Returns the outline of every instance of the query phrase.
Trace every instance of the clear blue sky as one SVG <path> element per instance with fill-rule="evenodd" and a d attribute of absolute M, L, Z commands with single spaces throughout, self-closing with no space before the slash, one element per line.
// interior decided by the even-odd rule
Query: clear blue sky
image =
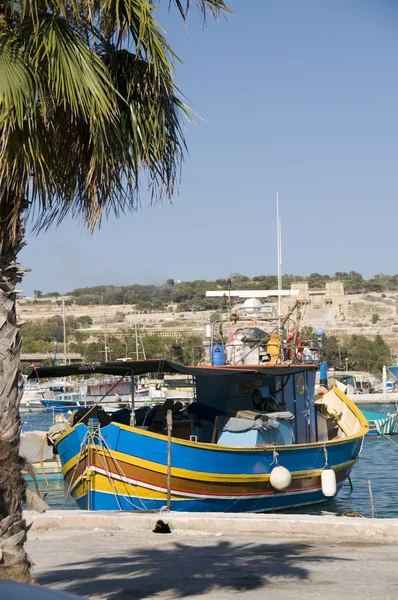
<path fill-rule="evenodd" d="M 142 210 L 117 221 L 111 218 L 91 237 L 78 222 L 66 221 L 62 226 L 38 237 L 28 235 L 28 244 L 19 257 L 23 265 L 32 268 L 22 285 L 25 295 L 36 289 L 65 292 L 77 287 L 102 284 L 159 283 L 168 278 L 187 280 L 228 276 L 230 271 L 251 275 L 276 273 L 275 194 L 279 189 L 283 232 L 283 272 L 299 274 L 356 270 L 368 277 L 376 273 L 397 273 L 398 237 L 396 227 L 398 220 L 398 10 L 392 0 L 231 0 L 234 15 L 202 29 L 198 13 L 192 10 L 187 32 L 174 13 L 160 16 L 171 44 L 186 64 L 177 70 L 177 84 L 204 120 L 187 126 L 186 136 L 190 153 L 184 165 L 180 190 L 172 206 L 149 208 L 143 191 Z"/>

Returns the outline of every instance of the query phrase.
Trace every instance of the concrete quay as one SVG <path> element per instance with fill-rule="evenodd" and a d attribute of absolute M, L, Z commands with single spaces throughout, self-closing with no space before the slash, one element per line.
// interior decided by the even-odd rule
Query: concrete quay
<path fill-rule="evenodd" d="M 101 531 L 105 532 L 128 531 L 150 534 L 159 518 L 167 523 L 173 533 L 187 535 L 220 535 L 239 536 L 243 535 L 256 536 L 308 536 L 325 539 L 330 541 L 369 542 L 375 544 L 398 543 L 398 519 L 375 519 L 348 517 L 337 517 L 333 515 L 275 514 L 214 513 L 202 514 L 198 513 L 162 512 L 146 513 L 107 511 L 99 511 L 91 512 L 75 510 L 64 511 L 60 510 L 51 511 L 41 514 L 30 511 L 24 512 L 27 522 L 31 524 L 31 533 L 55 530 L 60 531 Z"/>
<path fill-rule="evenodd" d="M 398 393 L 387 393 L 387 399 L 385 399 L 382 393 L 375 393 L 373 394 L 355 394 L 347 396 L 357 405 L 363 404 L 391 404 L 395 405 L 398 404 Z"/>
<path fill-rule="evenodd" d="M 202 515 L 167 513 L 132 514 L 128 513 L 90 513 L 78 511 L 54 511 L 44 515 L 25 514 L 32 523 L 26 546 L 33 564 L 33 574 L 37 584 L 80 595 L 91 600 L 126 600 L 130 599 L 163 600 L 182 598 L 189 600 L 233 600 L 239 595 L 240 600 L 254 600 L 268 595 L 275 600 L 305 599 L 325 600 L 343 597 L 370 600 L 380 595 L 387 600 L 396 598 L 398 547 L 398 519 L 379 520 L 342 517 L 295 515 Z M 159 517 L 170 525 L 171 534 L 154 534 L 152 530 Z"/>

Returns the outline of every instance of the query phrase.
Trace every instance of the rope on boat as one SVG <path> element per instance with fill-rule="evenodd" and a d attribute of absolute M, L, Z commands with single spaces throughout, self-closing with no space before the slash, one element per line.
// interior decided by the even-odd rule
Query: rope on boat
<path fill-rule="evenodd" d="M 104 459 L 104 455 L 100 453 L 98 453 L 101 463 L 105 471 L 112 489 L 116 499 L 119 509 L 120 510 L 122 510 L 122 507 L 119 501 L 119 499 L 114 481 L 110 475 L 106 465 L 106 462 L 102 459 Z"/>
<path fill-rule="evenodd" d="M 324 469 L 328 468 L 329 464 L 328 466 L 328 451 L 326 447 L 326 445 L 324 445 L 323 451 L 324 449 L 325 462 Z"/>
<path fill-rule="evenodd" d="M 279 457 L 278 451 L 277 453 L 275 449 L 273 451 L 273 460 L 271 464 L 272 467 L 273 464 L 278 465 L 278 455 Z"/>
<path fill-rule="evenodd" d="M 379 434 L 387 439 L 392 443 L 398 445 L 398 442 L 394 441 L 396 440 L 391 439 L 391 437 L 384 433 L 380 431 L 379 430 Z"/>
<path fill-rule="evenodd" d="M 123 484 L 124 483 L 127 490 L 127 485 L 130 487 L 134 494 L 141 504 L 143 509 L 147 511 L 147 507 L 142 499 L 137 493 L 133 486 L 129 481 L 126 475 L 120 465 L 118 461 L 113 457 L 112 453 L 103 436 L 99 427 L 98 432 L 98 439 L 108 452 L 111 459 L 113 463 L 118 471 L 119 476 L 124 478 Z M 132 502 L 129 497 L 125 497 L 126 501 L 137 510 L 143 510 Z M 108 478 L 112 479 L 109 472 L 105 464 L 105 468 Z M 119 506 L 122 511 L 119 501 L 118 497 L 117 492 L 114 491 Z"/>
<path fill-rule="evenodd" d="M 85 446 L 85 443 L 88 438 L 88 431 L 87 431 L 82 441 L 77 461 L 72 474 L 64 499 L 62 507 L 62 511 L 65 507 L 65 505 L 71 489 L 72 485 L 74 481 L 74 477 L 80 462 L 80 458 L 83 450 Z"/>
<path fill-rule="evenodd" d="M 43 461 L 43 454 L 44 444 L 47 439 L 47 434 L 45 434 L 42 439 L 41 445 L 40 448 L 40 464 L 44 479 L 47 487 L 49 486 L 48 480 L 46 476 Z"/>

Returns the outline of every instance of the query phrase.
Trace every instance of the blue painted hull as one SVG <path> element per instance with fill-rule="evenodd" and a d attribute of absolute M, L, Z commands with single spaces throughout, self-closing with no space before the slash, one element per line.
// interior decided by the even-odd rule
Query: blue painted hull
<path fill-rule="evenodd" d="M 194 500 L 171 501 L 171 510 L 178 512 L 223 512 L 227 513 L 254 512 L 262 513 L 283 510 L 316 504 L 330 502 L 334 498 L 326 498 L 320 489 L 303 493 L 286 493 L 276 494 L 265 502 L 263 499 L 254 501 L 250 499 L 236 500 L 232 503 L 228 500 L 208 500 L 201 502 Z M 145 500 L 143 505 L 139 500 L 126 495 L 116 497 L 112 494 L 95 491 L 90 491 L 90 504 L 87 495 L 77 500 L 78 507 L 82 510 L 96 510 L 130 511 L 135 510 L 141 511 L 145 510 L 158 511 L 165 507 L 165 500 Z M 337 492 L 342 488 L 343 482 L 337 486 Z"/>
<path fill-rule="evenodd" d="M 343 485 L 362 449 L 363 435 L 340 441 L 277 447 L 278 464 L 288 469 L 292 475 L 292 483 L 285 492 L 278 492 L 270 486 L 269 476 L 275 465 L 274 447 L 232 448 L 173 439 L 171 446 L 172 467 L 171 488 L 171 510 L 199 512 L 266 512 L 328 501 L 321 489 L 321 473 L 325 465 L 325 447 L 329 466 L 335 470 L 338 490 Z M 112 423 L 100 430 L 100 437 L 83 452 L 84 444 L 88 431 L 86 425 L 80 424 L 67 432 L 57 443 L 57 447 L 67 482 L 80 509 L 101 510 L 158 510 L 166 505 L 167 437 Z"/>

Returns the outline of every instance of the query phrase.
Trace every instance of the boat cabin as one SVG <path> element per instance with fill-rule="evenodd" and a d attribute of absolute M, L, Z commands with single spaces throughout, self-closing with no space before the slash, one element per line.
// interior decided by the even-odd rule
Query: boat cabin
<path fill-rule="evenodd" d="M 322 397 L 315 399 L 315 383 L 316 367 L 312 365 L 263 365 L 223 367 L 187 367 L 166 361 L 155 360 L 87 365 L 35 369 L 34 375 L 39 377 L 54 376 L 59 371 L 59 376 L 65 376 L 65 369 L 70 374 L 87 374 L 91 372 L 103 372 L 122 377 L 129 377 L 151 372 L 158 376 L 164 373 L 180 373 L 192 377 L 194 397 L 183 402 L 169 398 L 162 404 L 135 408 L 133 399 L 134 427 L 165 436 L 167 410 L 172 410 L 173 423 L 172 438 L 226 446 L 243 447 L 302 444 L 324 441 L 354 433 L 355 424 L 350 422 L 349 411 L 338 395 L 338 390 L 329 392 L 327 404 Z M 111 422 L 131 425 L 131 409 L 122 409 L 106 415 L 102 415 L 100 421 L 103 426 Z M 86 421 L 94 416 L 92 409 L 87 409 Z M 83 416 L 77 413 L 75 423 Z"/>

